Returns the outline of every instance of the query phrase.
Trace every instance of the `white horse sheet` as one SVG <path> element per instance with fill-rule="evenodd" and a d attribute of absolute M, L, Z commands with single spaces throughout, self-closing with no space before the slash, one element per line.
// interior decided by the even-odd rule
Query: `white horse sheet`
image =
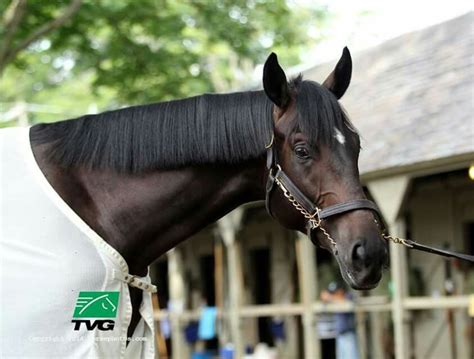
<path fill-rule="evenodd" d="M 25 128 L 0 129 L 0 276 L 0 358 L 18 357 L 53 358 L 57 357 L 78 358 L 155 358 L 154 325 L 150 292 L 144 291 L 140 310 L 141 318 L 131 341 L 127 344 L 127 329 L 130 322 L 132 309 L 127 281 L 130 277 L 127 264 L 121 255 L 101 238 L 63 201 L 46 180 L 34 159 L 29 140 L 29 129 Z M 150 277 L 135 279 L 151 286 Z"/>

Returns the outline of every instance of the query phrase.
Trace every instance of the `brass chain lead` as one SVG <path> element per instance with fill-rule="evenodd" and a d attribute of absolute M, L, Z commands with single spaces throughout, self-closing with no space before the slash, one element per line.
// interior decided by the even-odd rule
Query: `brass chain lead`
<path fill-rule="evenodd" d="M 321 210 L 317 207 L 315 207 L 315 212 L 311 214 L 297 201 L 291 193 L 278 178 L 275 178 L 275 181 L 282 191 L 284 195 L 289 201 L 308 221 L 311 230 L 315 229 L 319 229 L 323 233 L 334 248 L 334 254 L 338 255 L 337 254 L 337 243 L 323 227 L 322 228 L 321 221 L 322 221 L 319 216 Z M 380 224 L 374 216 L 374 221 L 379 228 L 381 233 L 382 238 L 389 242 L 392 242 L 397 244 L 401 244 L 409 248 L 413 248 L 413 245 L 406 239 L 391 235 L 385 233 L 385 229 L 380 226 Z M 264 148 L 269 149 L 274 145 L 274 135 L 273 132 L 270 141 Z M 278 164 L 277 166 L 281 171 L 281 168 Z"/>
<path fill-rule="evenodd" d="M 335 255 L 337 252 L 337 243 L 330 235 L 321 225 L 321 220 L 319 217 L 320 210 L 317 206 L 314 213 L 310 214 L 306 209 L 301 206 L 289 191 L 278 178 L 275 178 L 275 181 L 282 191 L 284 195 L 293 206 L 308 220 L 311 229 L 319 229 L 326 237 L 334 248 Z"/>
<path fill-rule="evenodd" d="M 320 210 L 317 206 L 315 212 L 311 214 L 303 207 L 297 201 L 290 192 L 278 178 L 275 178 L 275 181 L 282 191 L 284 195 L 288 200 L 308 221 L 311 229 L 319 229 L 328 240 L 334 248 L 335 255 L 337 252 L 337 244 L 336 242 L 321 224 L 321 220 L 319 217 Z M 409 248 L 414 248 L 406 239 L 391 235 L 385 233 L 385 231 L 381 229 L 379 222 L 374 218 L 374 220 L 378 227 L 380 228 L 382 237 L 386 240 L 397 244 L 401 244 Z"/>
<path fill-rule="evenodd" d="M 374 221 L 381 231 L 381 234 L 384 239 L 390 242 L 390 241 L 397 244 L 401 244 L 409 248 L 413 248 L 413 244 L 412 246 L 410 243 L 408 243 L 407 239 L 397 237 L 397 236 L 390 235 L 385 233 L 385 230 L 382 229 L 379 222 L 374 217 Z"/>
<path fill-rule="evenodd" d="M 397 244 L 401 244 L 409 248 L 413 248 L 413 245 L 409 244 L 406 239 L 405 239 L 390 235 L 386 235 L 385 233 L 382 233 L 382 236 L 385 240 L 390 241 Z"/>

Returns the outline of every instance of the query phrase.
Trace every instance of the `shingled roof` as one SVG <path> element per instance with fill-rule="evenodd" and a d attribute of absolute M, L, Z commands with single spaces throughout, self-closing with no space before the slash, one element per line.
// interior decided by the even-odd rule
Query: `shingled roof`
<path fill-rule="evenodd" d="M 360 160 L 361 175 L 379 172 L 389 169 L 466 155 L 474 161 L 474 119 L 473 114 L 474 100 L 473 93 L 474 75 L 473 56 L 474 52 L 473 29 L 474 13 L 471 12 L 458 18 L 415 32 L 400 36 L 368 50 L 353 55 L 353 76 L 351 85 L 342 102 L 352 120 L 362 135 L 362 150 Z M 317 66 L 304 72 L 304 77 L 321 82 L 332 70 L 334 63 Z"/>

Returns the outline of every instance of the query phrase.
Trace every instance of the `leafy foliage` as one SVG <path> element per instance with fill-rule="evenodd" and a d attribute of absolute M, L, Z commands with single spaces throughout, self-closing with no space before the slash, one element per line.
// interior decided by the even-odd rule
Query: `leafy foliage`
<path fill-rule="evenodd" d="M 105 100 L 99 106 L 152 102 L 248 85 L 251 73 L 256 64 L 262 63 L 271 50 L 277 52 L 283 63 L 290 65 L 298 63 L 305 49 L 313 45 L 315 39 L 308 35 L 308 29 L 322 26 L 326 12 L 323 8 L 298 8 L 292 3 L 282 0 L 269 1 L 249 0 L 200 0 L 194 1 L 150 0 L 84 0 L 79 10 L 59 28 L 53 30 L 18 54 L 4 73 L 2 81 L 2 101 L 15 101 L 19 99 L 44 103 L 54 101 L 67 91 L 82 102 L 87 97 L 95 103 L 100 96 Z M 49 2 L 34 0 L 28 2 L 25 14 L 12 38 L 12 46 L 19 43 L 37 28 L 53 20 L 72 1 L 60 0 Z M 0 14 L 8 8 L 8 3 L 0 2 Z M 75 82 L 81 90 L 79 94 L 73 90 Z M 0 28 L 0 39 L 6 29 Z M 55 96 L 49 96 L 39 95 L 46 92 Z"/>

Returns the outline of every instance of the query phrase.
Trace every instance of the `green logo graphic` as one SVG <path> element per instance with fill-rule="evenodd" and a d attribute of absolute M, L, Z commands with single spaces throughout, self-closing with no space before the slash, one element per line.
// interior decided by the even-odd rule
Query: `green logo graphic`
<path fill-rule="evenodd" d="M 79 294 L 74 311 L 73 318 L 115 318 L 117 315 L 119 296 L 119 292 L 91 292 L 81 291 Z"/>

